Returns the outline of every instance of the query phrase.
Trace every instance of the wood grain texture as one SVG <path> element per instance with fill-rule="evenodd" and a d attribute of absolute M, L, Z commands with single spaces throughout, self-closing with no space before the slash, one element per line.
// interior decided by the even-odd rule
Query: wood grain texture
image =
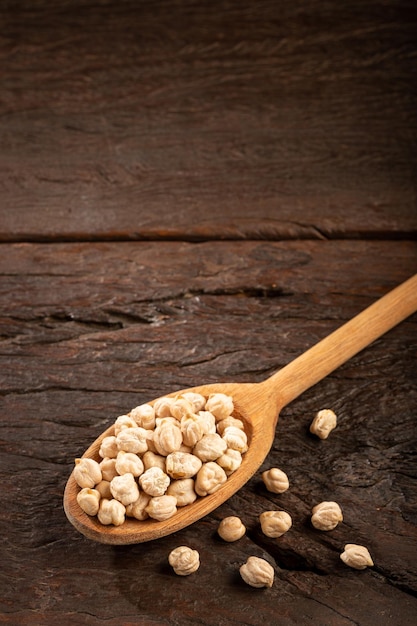
<path fill-rule="evenodd" d="M 214 384 L 206 384 L 170 393 L 173 397 L 189 392 L 209 398 L 214 394 L 225 394 L 232 399 L 234 410 L 233 415 L 244 422 L 248 445 L 239 468 L 230 476 L 220 490 L 197 500 L 190 506 L 182 507 L 167 519 L 158 521 L 151 519 L 140 521 L 127 519 L 117 527 L 100 524 L 95 517 L 85 513 L 80 507 L 78 500 L 80 489 L 74 474 L 70 476 L 64 491 L 63 506 L 68 519 L 78 531 L 90 539 L 114 545 L 126 545 L 155 540 L 179 531 L 201 519 L 219 507 L 241 489 L 259 470 L 266 458 L 275 439 L 277 422 L 282 409 L 332 373 L 378 339 L 417 312 L 417 273 L 379 299 L 272 375 L 259 383 L 233 383 L 220 381 Z M 102 461 L 99 451 L 103 442 L 116 434 L 113 423 L 84 452 L 83 457 L 98 462 Z"/>
<path fill-rule="evenodd" d="M 417 234 L 417 212 L 415 200 L 417 117 L 415 45 L 417 14 L 412 0 L 352 1 L 348 6 L 328 0 L 320 3 L 171 1 L 158 2 L 61 0 L 52 6 L 44 1 L 21 0 L 0 6 L 2 77 L 0 111 L 2 201 L 0 205 L 0 241 L 42 241 L 132 239 L 186 239 L 411 238 Z"/>
<path fill-rule="evenodd" d="M 416 8 L 412 0 L 299 1 L 115 0 L 5 0 L 0 7 L 0 623 L 12 626 L 250 626 L 305 626 L 312 623 L 329 626 L 414 626 L 417 612 L 416 369 L 416 316 L 409 319 L 289 405 L 281 415 L 273 447 L 263 467 L 278 466 L 287 471 L 292 487 L 278 498 L 265 491 L 258 474 L 226 504 L 186 530 L 147 545 L 110 547 L 85 540 L 67 521 L 62 506 L 63 491 L 74 460 L 119 414 L 158 395 L 202 383 L 261 381 L 411 275 L 417 269 L 416 144 L 417 135 Z M 264 592 L 246 587 L 236 572 L 252 553 L 270 560 L 277 572 L 274 587 Z M 310 508 L 325 498 L 340 502 L 345 521 L 332 533 L 319 533 L 309 524 Z M 185 543 L 200 551 L 202 568 L 185 580 L 173 575 L 166 560 L 170 549 Z M 278 541 L 260 533 L 259 513 L 281 507 L 293 516 L 293 528 Z M 348 541 L 368 545 L 376 566 L 360 573 L 347 568 L 338 556 Z M 316 410 L 330 406 L 339 416 L 338 427 L 324 443 L 307 432 Z M 215 534 L 219 521 L 228 514 L 240 515 L 249 529 L 241 541 L 226 546 Z"/>
<path fill-rule="evenodd" d="M 201 382 L 262 380 L 413 272 L 416 265 L 416 245 L 408 242 L 297 242 L 118 243 L 41 245 L 2 245 L 0 315 L 3 327 L 0 348 L 1 434 L 1 570 L 0 621 L 7 624 L 106 624 L 211 625 L 280 623 L 289 625 L 315 623 L 336 625 L 413 624 L 417 606 L 415 453 L 416 447 L 415 412 L 417 408 L 415 315 L 287 407 L 282 413 L 273 447 L 263 469 L 276 465 L 288 472 L 291 488 L 279 497 L 265 491 L 258 474 L 226 504 L 196 524 L 172 536 L 140 546 L 114 547 L 89 542 L 67 522 L 62 507 L 62 492 L 74 459 L 118 414 L 159 394 Z M 238 567 L 252 554 L 267 558 L 276 568 L 276 581 L 273 589 L 263 592 L 248 588 L 239 580 Z M 317 532 L 309 525 L 310 508 L 323 499 L 336 499 L 344 509 L 345 521 L 332 533 Z M 202 566 L 197 574 L 183 580 L 172 574 L 166 560 L 170 549 L 185 543 L 200 551 Z M 293 516 L 293 528 L 277 542 L 259 532 L 258 513 L 279 506 Z M 348 541 L 367 544 L 377 565 L 361 573 L 349 569 L 338 559 L 341 550 Z M 307 433 L 314 411 L 327 405 L 339 415 L 339 426 L 325 443 Z M 225 545 L 215 536 L 218 523 L 227 514 L 239 514 L 248 526 L 247 536 L 236 544 Z"/>

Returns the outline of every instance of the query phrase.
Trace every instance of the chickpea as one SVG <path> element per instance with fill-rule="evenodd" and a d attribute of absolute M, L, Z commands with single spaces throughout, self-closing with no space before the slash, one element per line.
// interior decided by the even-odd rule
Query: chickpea
<path fill-rule="evenodd" d="M 177 575 L 186 576 L 193 573 L 198 570 L 200 563 L 198 551 L 192 549 L 187 546 L 180 546 L 169 553 L 169 563 Z"/>
<path fill-rule="evenodd" d="M 318 411 L 310 426 L 310 432 L 316 435 L 323 440 L 328 438 L 331 431 L 336 427 L 337 423 L 337 416 L 332 410 L 328 409 L 324 409 L 319 411 Z"/>
<path fill-rule="evenodd" d="M 242 537 L 246 533 L 246 528 L 239 517 L 234 516 L 230 516 L 223 519 L 220 523 L 218 529 L 218 533 L 220 537 L 224 540 L 228 542 L 232 542 L 236 541 Z"/>
<path fill-rule="evenodd" d="M 246 563 L 240 567 L 240 573 L 244 581 L 249 585 L 257 588 L 268 587 L 272 587 L 274 579 L 274 568 L 265 560 L 255 556 L 250 556 Z"/>

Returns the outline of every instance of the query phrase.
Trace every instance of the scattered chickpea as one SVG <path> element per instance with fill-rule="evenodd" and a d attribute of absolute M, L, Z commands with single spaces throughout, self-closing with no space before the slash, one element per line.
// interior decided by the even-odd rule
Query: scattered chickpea
<path fill-rule="evenodd" d="M 337 416 L 332 410 L 328 409 L 323 409 L 318 411 L 310 426 L 310 433 L 317 435 L 321 439 L 327 439 L 331 431 L 336 427 L 337 423 Z"/>
<path fill-rule="evenodd" d="M 336 502 L 330 501 L 324 501 L 313 507 L 311 521 L 313 526 L 317 529 L 325 531 L 333 530 L 337 526 L 339 522 L 343 521 L 343 516 L 341 508 Z"/>
<path fill-rule="evenodd" d="M 256 556 L 252 556 L 247 559 L 245 564 L 240 567 L 240 573 L 243 580 L 249 585 L 257 588 L 268 587 L 272 587 L 274 579 L 274 568 L 265 560 Z"/>
<path fill-rule="evenodd" d="M 292 520 L 290 515 L 284 511 L 265 511 L 260 516 L 260 520 L 262 531 L 267 537 L 277 538 L 286 533 L 292 527 Z"/>
<path fill-rule="evenodd" d="M 229 542 L 233 542 L 238 540 L 246 533 L 246 528 L 239 517 L 235 516 L 230 516 L 223 519 L 220 523 L 218 529 L 218 533 L 221 538 L 225 541 Z"/>
<path fill-rule="evenodd" d="M 267 490 L 273 493 L 279 494 L 285 492 L 289 487 L 289 481 L 287 475 L 281 470 L 277 468 L 271 468 L 271 469 L 264 471 L 261 476 Z"/>
<path fill-rule="evenodd" d="M 340 556 L 341 560 L 347 565 L 355 569 L 361 570 L 374 565 L 373 561 L 368 550 L 365 546 L 354 544 L 346 544 L 344 548 L 344 552 Z"/>
<path fill-rule="evenodd" d="M 171 551 L 168 558 L 170 564 L 176 574 L 182 576 L 186 576 L 192 574 L 199 568 L 200 564 L 199 554 L 197 550 L 192 549 L 187 546 L 180 546 Z"/>

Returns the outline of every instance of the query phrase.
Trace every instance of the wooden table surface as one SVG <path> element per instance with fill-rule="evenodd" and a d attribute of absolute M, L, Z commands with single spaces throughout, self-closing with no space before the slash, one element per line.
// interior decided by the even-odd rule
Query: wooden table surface
<path fill-rule="evenodd" d="M 121 0 L 20 0 L 0 3 L 0 184 L 0 413 L 2 424 L 0 440 L 0 623 L 21 626 L 239 625 L 412 626 L 417 616 L 416 357 L 416 314 L 283 409 L 274 444 L 261 469 L 278 466 L 288 474 L 291 489 L 279 496 L 266 491 L 259 474 L 219 509 L 177 534 L 146 544 L 114 547 L 86 540 L 68 521 L 62 507 L 63 491 L 75 459 L 117 416 L 159 395 L 206 382 L 263 380 L 416 271 L 417 11 L 412 0 L 295 1 Z M 272 589 L 252 589 L 240 580 L 239 567 L 251 554 L 267 559 L 276 570 Z M 321 532 L 310 526 L 311 507 L 323 500 L 337 500 L 345 519 L 333 532 Z M 168 552 L 182 544 L 200 551 L 201 568 L 190 577 L 177 577 L 167 563 Z M 282 508 L 291 514 L 294 526 L 280 539 L 269 539 L 260 532 L 259 513 Z M 367 545 L 376 565 L 361 572 L 349 568 L 338 558 L 346 542 Z M 338 413 L 338 425 L 326 442 L 313 437 L 307 430 L 317 410 L 327 407 Z M 237 543 L 225 544 L 215 532 L 226 515 L 240 515 L 248 533 Z"/>

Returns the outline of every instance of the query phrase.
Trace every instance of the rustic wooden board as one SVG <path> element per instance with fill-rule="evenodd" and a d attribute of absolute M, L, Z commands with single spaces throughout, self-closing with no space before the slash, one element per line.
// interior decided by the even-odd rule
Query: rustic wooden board
<path fill-rule="evenodd" d="M 23 0 L 1 4 L 0 15 L 3 35 L 0 41 L 2 73 L 0 112 L 1 155 L 0 241 L 36 241 L 122 239 L 190 239 L 403 238 L 417 235 L 415 195 L 417 127 L 415 41 L 417 15 L 414 2 L 407 0 L 332 2 L 220 2 L 171 0 L 158 2 L 67 0 L 56 2 Z"/>
<path fill-rule="evenodd" d="M 191 527 L 154 543 L 125 547 L 110 547 L 85 540 L 67 521 L 62 508 L 62 492 L 74 459 L 117 415 L 146 400 L 176 388 L 218 380 L 261 380 L 416 271 L 417 248 L 414 242 L 300 242 L 115 243 L 35 245 L 29 244 L 2 245 L 0 259 L 0 318 L 1 322 L 0 369 L 1 416 L 0 497 L 1 566 L 0 623 L 18 625 L 80 624 L 221 625 L 300 624 L 408 626 L 414 624 L 417 606 L 415 469 L 417 389 L 416 378 L 416 316 L 409 319 L 287 407 L 281 416 L 275 441 L 264 467 L 276 465 L 288 472 L 292 488 L 278 497 L 266 492 L 258 476 L 217 511 Z M 274 588 L 260 592 L 241 583 L 237 570 L 251 553 L 265 557 L 276 567 Z M 311 507 L 322 499 L 337 499 L 345 512 L 345 521 L 332 533 L 319 533 L 308 524 Z M 174 576 L 166 561 L 170 549 L 186 543 L 200 550 L 202 566 L 196 574 L 185 579 Z M 293 515 L 293 528 L 279 540 L 266 539 L 258 529 L 259 512 L 281 506 Z M 338 557 L 346 542 L 365 543 L 375 560 L 375 568 L 360 572 L 349 570 Z M 339 414 L 339 426 L 324 443 L 309 435 L 308 427 L 316 409 L 329 405 Z M 228 514 L 239 514 L 248 526 L 247 536 L 235 544 L 225 545 L 216 536 L 218 521 Z"/>
<path fill-rule="evenodd" d="M 289 474 L 291 490 L 277 497 L 266 492 L 258 475 L 221 508 L 186 530 L 153 543 L 123 548 L 90 543 L 69 524 L 62 509 L 63 490 L 75 457 L 119 414 L 162 393 L 204 382 L 262 380 L 417 270 L 416 151 L 417 128 L 415 42 L 417 11 L 412 0 L 333 2 L 209 2 L 205 0 L 95 0 L 18 0 L 1 3 L 0 198 L 0 623 L 15 626 L 131 626 L 222 626 L 239 625 L 414 626 L 417 612 L 416 367 L 416 316 L 409 319 L 292 403 L 282 413 L 273 447 L 263 467 L 280 466 Z M 239 579 L 238 568 L 252 553 L 270 560 L 277 573 L 273 589 L 251 590 Z M 343 508 L 345 521 L 332 533 L 319 533 L 309 525 L 310 508 L 322 499 L 337 499 Z M 166 560 L 170 549 L 186 543 L 201 551 L 201 569 L 185 580 L 173 575 Z M 261 535 L 258 520 L 260 511 L 281 506 L 293 515 L 293 528 L 276 542 Z M 350 571 L 338 558 L 345 542 L 365 543 L 371 551 L 376 566 L 363 572 Z M 315 411 L 329 405 L 339 416 L 339 425 L 327 442 L 317 441 L 307 430 Z M 218 522 L 229 513 L 242 516 L 248 534 L 236 544 L 224 545 L 216 535 Z"/>

